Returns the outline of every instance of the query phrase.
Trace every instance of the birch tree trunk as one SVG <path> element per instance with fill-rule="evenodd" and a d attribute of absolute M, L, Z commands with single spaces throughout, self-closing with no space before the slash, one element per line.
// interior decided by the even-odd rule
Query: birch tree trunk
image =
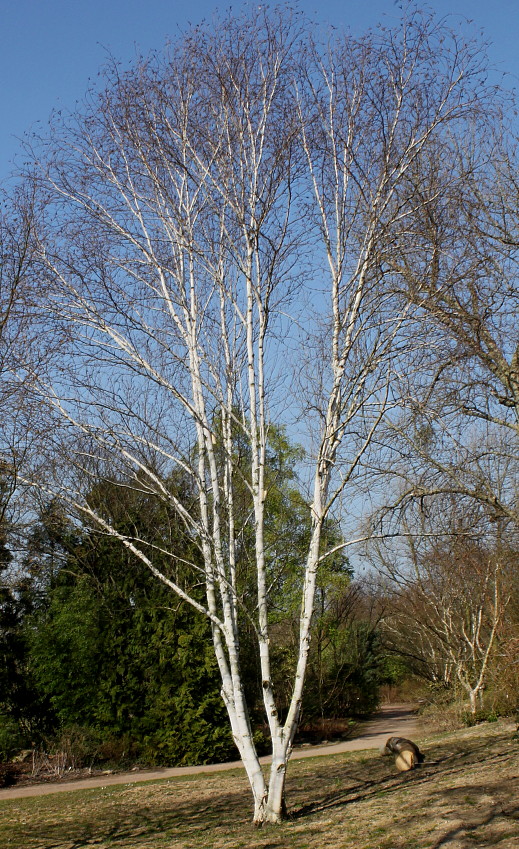
<path fill-rule="evenodd" d="M 102 89 L 78 115 L 56 124 L 31 178 L 48 212 L 40 238 L 40 268 L 55 292 L 46 307 L 67 341 L 51 379 L 39 386 L 51 414 L 53 440 L 61 443 L 71 465 L 38 483 L 123 545 L 175 593 L 209 618 L 232 733 L 252 787 L 255 822 L 279 822 L 285 810 L 285 776 L 301 711 L 318 567 L 327 554 L 322 545 L 324 523 L 354 499 L 363 461 L 380 424 L 397 403 L 392 377 L 406 364 L 409 307 L 394 287 L 388 257 L 405 248 L 398 239 L 428 198 L 409 195 L 410 178 L 420 174 L 430 143 L 455 139 L 476 100 L 481 108 L 485 95 L 476 51 L 426 15 L 411 13 L 397 29 L 357 40 L 340 34 L 325 45 L 315 42 L 303 17 L 261 10 L 191 30 L 162 56 L 151 57 L 123 75 L 114 64 Z M 301 592 L 299 648 L 288 712 L 281 721 L 271 666 L 271 599 L 275 575 L 265 545 L 268 439 L 271 425 L 287 424 L 305 445 L 310 541 L 299 577 Z M 174 509 L 199 547 L 204 569 L 191 562 L 194 584 L 185 586 L 155 564 L 153 545 L 113 528 L 88 501 L 84 479 L 115 475 L 117 485 L 141 488 Z M 261 691 L 272 744 L 272 764 L 267 782 L 257 756 L 240 666 L 242 618 L 253 628 L 261 673 Z M 252 529 L 255 605 L 243 603 L 242 539 Z M 197 492 L 197 506 L 189 508 L 168 489 L 167 476 L 180 468 Z M 239 488 L 246 492 L 251 506 L 244 520 L 236 506 Z M 203 580 L 206 600 L 201 602 L 191 588 Z"/>

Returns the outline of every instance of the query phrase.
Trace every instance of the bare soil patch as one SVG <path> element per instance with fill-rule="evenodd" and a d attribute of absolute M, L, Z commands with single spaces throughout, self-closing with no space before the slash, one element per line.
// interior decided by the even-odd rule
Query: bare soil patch
<path fill-rule="evenodd" d="M 293 762 L 286 787 L 291 818 L 281 826 L 255 830 L 250 823 L 251 809 L 248 786 L 243 770 L 222 772 L 32 798 L 7 800 L 0 803 L 0 849 L 83 849 L 87 847 L 129 849 L 158 849 L 165 846 L 186 849 L 240 849 L 308 849 L 320 846 L 331 849 L 467 849 L 472 846 L 516 849 L 519 844 L 519 744 L 513 724 L 490 723 L 470 729 L 428 738 L 419 742 L 428 759 L 420 770 L 397 774 L 392 758 L 382 758 L 369 751 L 348 753 Z"/>

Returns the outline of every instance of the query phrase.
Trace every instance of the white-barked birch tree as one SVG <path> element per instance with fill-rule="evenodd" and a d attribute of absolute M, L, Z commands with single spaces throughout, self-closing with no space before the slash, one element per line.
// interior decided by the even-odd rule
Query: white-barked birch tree
<path fill-rule="evenodd" d="M 299 718 L 310 639 L 317 569 L 324 556 L 321 531 L 334 508 L 352 502 L 361 463 L 386 413 L 397 403 L 392 377 L 405 361 L 409 306 L 394 294 L 388 257 L 401 248 L 401 232 L 427 198 L 409 192 L 408 171 L 418 173 L 431 142 L 449 144 L 484 91 L 477 52 L 432 18 L 412 11 L 393 29 L 357 39 L 336 34 L 324 45 L 309 35 L 310 26 L 300 15 L 261 10 L 192 29 L 162 55 L 152 56 L 125 73 L 109 68 L 104 91 L 92 95 L 80 113 L 58 123 L 39 149 L 33 179 L 48 211 L 40 243 L 41 273 L 54 289 L 47 308 L 68 344 L 40 391 L 49 408 L 51 437 L 65 446 L 69 469 L 42 482 L 48 492 L 61 497 L 102 532 L 115 537 L 176 594 L 209 618 L 232 733 L 252 788 L 255 823 L 282 819 L 286 770 Z M 307 554 L 300 564 L 301 599 L 299 649 L 289 708 L 281 717 L 272 680 L 269 608 L 273 578 L 264 545 L 268 427 L 285 423 L 305 446 L 311 532 Z M 171 551 L 172 573 L 157 569 L 153 546 L 112 526 L 85 496 L 84 476 L 115 475 L 117 484 L 145 489 L 177 512 L 203 556 L 203 569 L 192 563 L 193 585 L 205 585 L 205 599 L 176 581 L 173 566 L 182 553 Z M 272 743 L 272 765 L 266 778 L 257 756 L 240 668 L 240 621 L 246 615 L 256 637 L 265 715 Z M 245 524 L 253 530 L 255 605 L 244 611 L 238 576 L 240 543 Z M 166 481 L 174 469 L 187 475 L 198 499 L 192 510 L 172 493 Z M 251 507 L 246 519 L 235 508 L 237 486 L 248 491 Z M 237 442 L 248 449 L 238 460 Z"/>

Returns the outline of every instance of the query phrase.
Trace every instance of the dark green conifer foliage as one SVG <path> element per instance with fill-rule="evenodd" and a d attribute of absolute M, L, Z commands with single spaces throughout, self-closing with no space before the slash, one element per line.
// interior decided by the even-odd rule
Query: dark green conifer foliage
<path fill-rule="evenodd" d="M 60 540 L 59 570 L 49 569 L 49 548 L 36 582 L 42 586 L 42 572 L 46 575 L 47 585 L 40 604 L 26 623 L 30 671 L 41 697 L 50 701 L 57 730 L 72 726 L 96 730 L 100 753 L 115 759 L 139 757 L 150 763 L 195 763 L 224 759 L 233 755 L 234 749 L 219 691 L 219 680 L 213 658 L 207 621 L 177 599 L 131 555 L 109 538 L 88 529 L 74 530 L 71 525 Z M 182 552 L 182 558 L 199 556 L 194 545 L 175 527 L 173 518 L 157 514 L 156 505 L 147 497 L 109 483 L 99 485 L 97 494 L 112 522 L 132 523 L 132 533 L 154 542 L 167 543 L 163 536 L 168 528 L 168 550 Z M 182 567 L 172 557 L 170 568 L 178 574 Z M 57 540 L 52 541 L 52 559 L 55 567 Z"/>
<path fill-rule="evenodd" d="M 223 703 L 208 621 L 175 595 L 112 537 L 70 520 L 56 503 L 48 504 L 29 536 L 24 578 L 13 592 L 0 598 L 0 648 L 6 656 L 4 691 L 12 693 L 10 703 L 4 699 L 0 708 L 29 728 L 33 739 L 73 738 L 90 760 L 97 757 L 122 763 L 138 760 L 159 764 L 203 763 L 225 760 L 236 756 Z M 373 628 L 351 615 L 351 568 L 342 549 L 339 525 L 328 520 L 322 546 L 337 551 L 323 561 L 319 571 L 315 627 L 302 720 L 366 712 L 376 704 L 380 676 L 377 639 Z M 296 475 L 303 451 L 291 444 L 282 428 L 271 428 L 267 472 L 265 547 L 271 594 L 271 628 L 278 644 L 272 669 L 281 695 L 296 663 L 301 564 L 307 550 L 310 532 L 309 512 Z M 98 482 L 91 493 L 95 506 L 113 526 L 148 545 L 158 568 L 203 602 L 203 587 L 196 569 L 203 566 L 196 539 L 188 533 L 174 512 L 143 489 L 125 486 L 124 479 Z M 259 744 L 266 731 L 262 725 L 261 674 L 251 624 L 255 601 L 254 537 L 250 527 L 251 495 L 244 473 L 247 447 L 237 439 L 234 482 L 235 515 L 241 524 L 237 566 L 242 621 L 241 664 Z M 186 480 L 177 474 L 168 482 L 176 496 L 195 510 L 195 499 Z M 9 553 L 0 539 L 2 563 L 9 564 Z"/>

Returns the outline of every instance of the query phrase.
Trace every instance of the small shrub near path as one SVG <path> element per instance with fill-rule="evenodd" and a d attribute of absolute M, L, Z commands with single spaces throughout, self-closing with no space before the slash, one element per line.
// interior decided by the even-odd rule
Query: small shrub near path
<path fill-rule="evenodd" d="M 284 825 L 257 830 L 250 824 L 251 808 L 246 776 L 241 770 L 21 799 L 0 801 L 0 849 L 164 849 L 240 849 L 316 849 L 467 849 L 473 847 L 516 849 L 519 845 L 519 742 L 512 725 L 499 721 L 419 741 L 428 758 L 421 769 L 402 775 L 396 772 L 392 758 L 383 758 L 369 751 L 292 762 L 287 787 L 290 818 Z"/>

